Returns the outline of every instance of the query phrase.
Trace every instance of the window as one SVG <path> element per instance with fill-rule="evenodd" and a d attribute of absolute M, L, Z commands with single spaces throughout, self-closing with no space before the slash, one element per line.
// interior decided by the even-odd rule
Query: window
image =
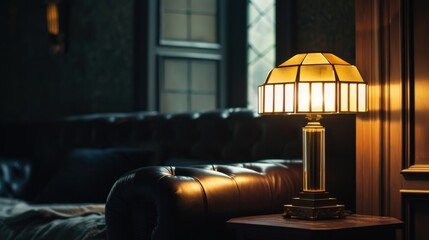
<path fill-rule="evenodd" d="M 158 19 L 159 23 L 158 38 L 155 53 L 158 60 L 157 69 L 157 109 L 162 112 L 178 112 L 208 110 L 219 108 L 221 74 L 223 49 L 220 34 L 221 25 L 219 10 L 222 0 L 158 0 L 159 14 Z"/>
<path fill-rule="evenodd" d="M 218 47 L 218 21 L 217 17 L 218 8 L 218 4 L 216 0 L 161 0 L 161 17 L 160 21 L 161 25 L 160 34 L 160 43 L 164 45 L 188 46 L 195 47 Z"/>
<path fill-rule="evenodd" d="M 247 28 L 248 40 L 247 46 L 248 56 L 248 87 L 247 91 L 248 101 L 248 107 L 257 110 L 257 91 L 258 85 L 262 84 L 265 80 L 269 71 L 275 66 L 275 52 L 276 48 L 275 35 L 275 0 L 248 0 L 248 24 Z"/>
<path fill-rule="evenodd" d="M 208 60 L 185 58 L 164 57 L 166 58 L 162 58 L 161 69 L 164 74 L 160 78 L 160 111 L 165 112 L 179 112 L 215 109 L 217 105 L 217 91 L 218 73 L 217 75 L 218 62 L 213 60 Z"/>

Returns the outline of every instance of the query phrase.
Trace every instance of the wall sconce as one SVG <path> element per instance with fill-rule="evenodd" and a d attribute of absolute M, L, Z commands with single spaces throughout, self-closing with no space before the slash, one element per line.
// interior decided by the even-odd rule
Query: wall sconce
<path fill-rule="evenodd" d="M 66 18 L 66 8 L 65 4 L 59 1 L 55 1 L 51 0 L 46 3 L 46 10 L 47 30 L 49 37 L 51 52 L 57 54 L 65 52 L 66 26 L 65 22 Z"/>
<path fill-rule="evenodd" d="M 259 114 L 305 114 L 309 122 L 303 129 L 303 191 L 299 193 L 299 196 L 292 199 L 290 204 L 284 206 L 284 216 L 313 220 L 325 218 L 344 218 L 344 205 L 337 204 L 336 198 L 331 197 L 325 188 L 325 129 L 319 122 L 323 114 L 366 112 L 368 108 L 367 101 L 367 86 L 356 67 L 350 64 L 331 53 L 303 53 L 294 56 L 271 71 L 266 80 L 258 89 L 259 109 Z"/>

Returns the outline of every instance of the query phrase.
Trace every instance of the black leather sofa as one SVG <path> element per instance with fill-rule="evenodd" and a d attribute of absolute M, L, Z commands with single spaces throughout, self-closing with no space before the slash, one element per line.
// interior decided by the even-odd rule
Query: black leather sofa
<path fill-rule="evenodd" d="M 246 162 L 270 158 L 299 159 L 301 155 L 300 142 L 300 128 L 305 122 L 303 118 L 296 121 L 282 117 L 270 116 L 262 117 L 247 109 L 224 109 L 215 111 L 169 114 L 151 112 L 111 113 L 72 116 L 59 119 L 36 122 L 6 123 L 0 124 L 3 134 L 0 135 L 0 196 L 15 197 L 38 203 L 65 202 L 104 202 L 110 189 L 116 179 L 126 172 L 139 167 L 158 165 L 170 165 L 179 166 L 209 163 L 223 163 Z M 94 184 L 95 192 L 91 190 L 86 182 L 93 182 L 91 178 L 106 184 Z M 84 185 L 80 192 L 87 192 L 88 196 L 78 193 L 78 184 Z M 73 177 L 77 172 L 81 178 Z M 77 189 L 72 192 L 64 189 Z"/>
<path fill-rule="evenodd" d="M 154 240 L 181 239 L 235 239 L 235 234 L 227 228 L 226 221 L 233 217 L 282 212 L 283 206 L 287 202 L 301 190 L 302 164 L 301 160 L 264 160 L 250 163 L 238 163 L 225 165 L 211 164 L 186 167 L 162 166 L 147 167 L 130 172 L 118 180 L 113 187 L 106 204 L 106 215 L 107 235 L 109 240 L 132 239 L 150 239 Z"/>
<path fill-rule="evenodd" d="M 162 114 L 157 112 L 105 113 L 74 116 L 38 122 L 0 123 L 0 197 L 18 198 L 33 203 L 105 203 L 107 198 L 106 213 L 108 231 L 114 240 L 123 231 L 130 231 L 131 236 L 160 236 L 152 239 L 166 239 L 174 233 L 187 236 L 192 233 L 200 237 L 205 231 L 199 231 L 199 234 L 188 230 L 204 229 L 212 224 L 222 225 L 227 217 L 279 211 L 284 201 L 290 197 L 300 183 L 295 180 L 287 184 L 282 183 L 291 177 L 280 173 L 290 172 L 290 163 L 257 163 L 262 165 L 252 165 L 252 162 L 267 161 L 266 159 L 301 159 L 301 128 L 307 123 L 303 116 L 260 116 L 248 109 L 233 108 L 205 112 Z M 321 121 L 327 129 L 327 187 L 347 208 L 354 210 L 354 115 L 328 116 Z M 220 197 L 233 196 L 238 192 L 244 196 L 231 202 L 217 202 L 215 205 L 207 205 L 207 203 L 205 208 L 194 213 L 174 189 L 187 183 L 186 179 L 224 179 L 223 181 L 233 181 L 237 189 L 222 189 L 210 184 L 210 181 L 199 182 L 200 187 L 206 191 L 217 191 Z M 253 192 L 249 190 L 249 185 L 240 185 L 237 180 L 246 179 L 247 176 L 257 183 L 261 181 L 278 192 L 272 192 L 273 196 L 277 196 L 274 209 L 267 201 L 274 201 L 261 194 L 260 189 Z M 263 207 L 259 208 L 250 200 L 256 197 Z M 213 236 L 230 236 L 223 233 L 226 228 Z M 192 219 L 184 219 L 186 216 L 205 216 L 208 218 L 193 217 Z M 140 169 L 119 178 L 131 170 Z M 203 223 L 199 219 L 206 219 L 210 224 Z M 205 229 L 212 233 L 217 228 Z M 216 212 L 206 206 L 215 206 Z M 274 195 L 285 191 L 285 195 Z M 250 192 L 244 194 L 243 189 Z"/>

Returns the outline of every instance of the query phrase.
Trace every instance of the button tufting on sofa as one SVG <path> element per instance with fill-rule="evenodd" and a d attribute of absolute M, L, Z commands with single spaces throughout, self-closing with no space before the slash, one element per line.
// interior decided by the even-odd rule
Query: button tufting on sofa
<path fill-rule="evenodd" d="M 110 240 L 121 239 L 225 239 L 232 236 L 224 226 L 225 220 L 237 216 L 261 214 L 281 212 L 285 203 L 301 189 L 302 165 L 301 160 L 265 160 L 265 161 L 222 165 L 210 164 L 185 167 L 165 166 L 156 166 L 141 168 L 127 174 L 117 181 L 110 192 L 106 205 L 106 220 L 108 235 Z"/>
<path fill-rule="evenodd" d="M 307 121 L 301 116 L 260 116 L 252 110 L 243 108 L 232 108 L 209 111 L 178 113 L 140 112 L 89 114 L 36 122 L 0 123 L 0 158 L 0 195 L 25 201 L 34 204 L 63 203 L 73 204 L 84 203 L 105 203 L 107 198 L 107 215 L 108 227 L 113 239 L 137 239 L 181 239 L 217 239 L 229 239 L 234 234 L 226 234 L 225 221 L 228 217 L 281 211 L 284 203 L 301 189 L 302 173 L 300 161 L 287 161 L 282 159 L 301 159 L 302 139 L 301 129 Z M 326 116 L 323 121 L 325 126 L 341 124 L 340 128 L 329 128 L 326 135 L 326 149 L 327 171 L 335 172 L 326 179 L 330 191 L 346 206 L 355 206 L 354 171 L 354 130 L 343 123 L 354 121 L 354 117 L 346 116 Z M 7 160 L 15 159 L 19 162 L 16 166 Z"/>

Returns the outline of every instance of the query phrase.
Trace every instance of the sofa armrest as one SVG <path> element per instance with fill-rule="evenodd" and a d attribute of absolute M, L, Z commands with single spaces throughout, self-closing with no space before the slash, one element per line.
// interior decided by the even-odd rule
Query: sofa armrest
<path fill-rule="evenodd" d="M 201 165 L 189 167 L 159 166 L 141 168 L 127 174 L 118 180 L 113 186 L 106 203 L 106 219 L 108 239 L 194 239 L 201 238 L 201 234 L 206 234 L 205 239 L 210 239 L 210 232 L 218 237 L 226 231 L 224 224 L 229 218 L 240 216 L 282 212 L 285 203 L 301 190 L 302 172 L 302 166 L 301 161 L 285 160 L 273 160 L 248 163 L 240 163 L 224 165 Z"/>
<path fill-rule="evenodd" d="M 23 197 L 26 190 L 31 180 L 32 174 L 32 164 L 27 161 L 16 159 L 0 159 L 0 197 L 19 198 Z"/>

